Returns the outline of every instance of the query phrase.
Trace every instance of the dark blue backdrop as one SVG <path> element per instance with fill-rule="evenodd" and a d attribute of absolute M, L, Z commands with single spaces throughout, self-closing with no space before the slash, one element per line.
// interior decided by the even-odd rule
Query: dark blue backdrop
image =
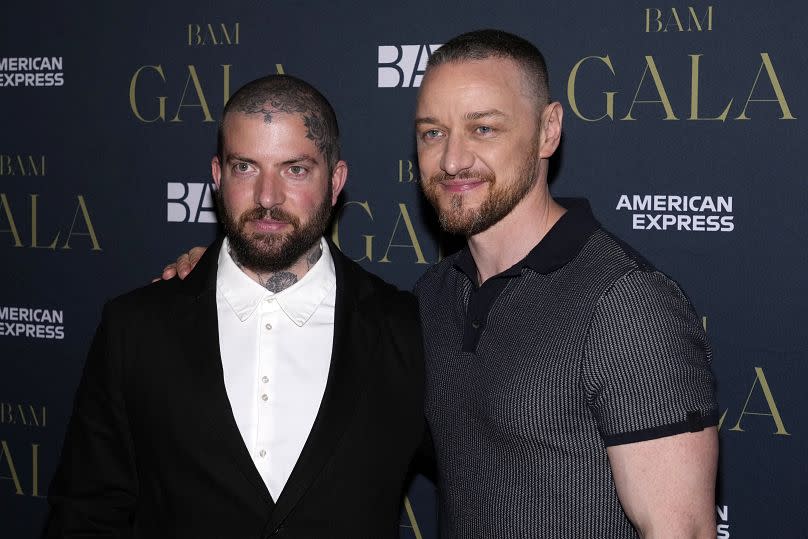
<path fill-rule="evenodd" d="M 324 92 L 338 111 L 351 175 L 335 233 L 343 250 L 370 270 L 406 289 L 440 254 L 438 236 L 417 187 L 411 117 L 420 71 L 432 47 L 465 30 L 496 26 L 528 37 L 547 54 L 553 94 L 565 107 L 563 148 L 555 161 L 554 194 L 589 197 L 599 220 L 681 283 L 703 317 L 714 348 L 722 421 L 718 508 L 719 537 L 808 537 L 804 513 L 807 477 L 805 428 L 806 334 L 806 185 L 802 164 L 808 139 L 802 125 L 808 80 L 803 29 L 808 9 L 797 1 L 755 2 L 744 0 L 657 5 L 635 2 L 515 2 L 504 5 L 475 1 L 448 5 L 416 1 L 398 4 L 240 0 L 228 2 L 23 2 L 1 8 L 0 57 L 0 370 L 0 537 L 35 537 L 47 508 L 44 498 L 56 462 L 85 353 L 104 300 L 146 282 L 182 250 L 211 240 L 217 225 L 210 223 L 209 160 L 215 147 L 216 122 L 227 96 L 242 84 L 269 72 L 283 71 L 307 79 Z M 436 538 L 433 486 L 418 478 L 402 512 L 402 537 Z"/>

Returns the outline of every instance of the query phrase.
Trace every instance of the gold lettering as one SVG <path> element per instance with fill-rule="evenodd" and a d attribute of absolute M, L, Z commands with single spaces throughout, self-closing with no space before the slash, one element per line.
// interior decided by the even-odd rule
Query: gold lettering
<path fill-rule="evenodd" d="M 33 155 L 29 155 L 28 158 L 29 164 L 34 176 L 45 176 L 45 156 L 43 155 L 40 156 L 40 163 L 41 167 L 37 169 L 37 164 L 35 159 Z"/>
<path fill-rule="evenodd" d="M 792 120 L 796 119 L 792 114 L 786 100 L 778 78 L 768 53 L 761 51 L 762 62 L 741 114 L 735 119 L 740 120 L 746 120 L 750 119 L 746 114 L 747 107 L 750 102 L 777 102 L 781 108 L 782 116 L 778 119 L 785 120 Z M 776 99 L 752 99 L 755 90 L 762 71 L 765 68 L 776 97 Z"/>
<path fill-rule="evenodd" d="M 571 72 L 568 79 L 567 90 L 568 101 L 574 114 L 583 120 L 592 122 L 602 120 L 607 117 L 613 120 L 614 116 L 614 97 L 618 92 L 603 92 L 606 97 L 605 113 L 601 116 L 597 118 L 586 118 L 580 111 L 577 103 L 575 89 L 578 71 L 582 64 L 586 61 L 592 59 L 597 59 L 604 63 L 609 69 L 614 76 L 615 72 L 610 59 L 607 55 L 603 57 L 595 56 L 590 56 L 583 58 L 576 63 Z"/>
<path fill-rule="evenodd" d="M 160 120 L 165 121 L 165 114 L 166 96 L 158 96 L 158 115 L 151 119 L 147 119 L 142 116 L 137 104 L 136 91 L 139 78 L 142 71 L 146 69 L 150 69 L 157 72 L 164 83 L 166 79 L 161 65 L 146 65 L 139 68 L 134 74 L 130 82 L 129 95 L 130 107 L 136 117 L 142 122 L 151 123 Z"/>
<path fill-rule="evenodd" d="M 368 201 L 361 202 L 357 201 L 349 201 L 344 204 L 340 210 L 338 217 L 334 220 L 332 234 L 332 240 L 337 247 L 341 249 L 339 235 L 339 221 L 346 208 L 350 205 L 357 205 L 364 209 L 365 213 L 369 216 L 371 221 L 374 219 Z M 372 261 L 373 235 L 363 235 L 365 242 L 365 253 L 363 257 L 356 259 L 351 259 L 356 262 L 360 262 L 364 260 Z"/>
<path fill-rule="evenodd" d="M 671 13 L 662 32 L 667 32 L 669 27 L 671 26 L 671 20 L 673 19 L 676 29 L 680 32 L 685 31 L 682 25 L 677 11 L 675 7 L 671 9 Z"/>
<path fill-rule="evenodd" d="M 419 527 L 413 510 L 410 502 L 407 496 L 405 496 L 404 503 L 406 513 L 408 519 L 410 523 L 409 527 L 412 529 L 415 539 L 422 539 L 423 537 Z"/>
<path fill-rule="evenodd" d="M 745 432 L 741 427 L 741 421 L 745 415 L 767 416 L 772 417 L 777 429 L 773 434 L 782 435 L 790 435 L 786 430 L 780 414 L 762 368 L 760 367 L 755 367 L 756 376 L 737 422 L 735 426 L 729 430 L 734 431 Z M 770 413 L 760 412 L 747 412 L 749 401 L 755 389 L 758 384 L 759 384 L 767 402 Z"/>
<path fill-rule="evenodd" d="M 14 240 L 14 247 L 23 247 L 18 230 L 15 223 L 6 194 L 4 193 L 0 193 L 0 204 L 4 209 L 6 217 L 10 227 L 9 229 L 0 229 L 0 232 L 10 232 Z"/>
<path fill-rule="evenodd" d="M 37 240 L 38 236 L 37 231 L 38 218 L 37 220 L 37 206 L 38 194 L 31 194 L 31 244 L 31 248 L 55 249 L 60 235 L 60 231 L 57 231 L 57 233 L 50 245 L 46 246 L 42 246 L 38 245 Z"/>
<path fill-rule="evenodd" d="M 223 95 L 224 97 L 223 102 L 223 106 L 229 101 L 230 93 L 230 68 L 232 64 L 222 64 L 223 72 Z"/>
<path fill-rule="evenodd" d="M 181 122 L 180 116 L 180 112 L 183 107 L 198 107 L 202 109 L 204 118 L 203 122 L 214 122 L 208 106 L 196 69 L 194 65 L 187 65 L 189 74 L 186 80 L 185 86 L 175 116 L 169 121 L 174 122 Z M 185 104 L 188 87 L 190 82 L 192 82 L 199 101 L 198 103 Z"/>
<path fill-rule="evenodd" d="M 382 259 L 379 260 L 380 263 L 390 263 L 388 256 L 389 252 L 392 247 L 404 247 L 414 249 L 416 256 L 416 263 L 421 264 L 427 264 L 410 217 L 405 203 L 399 203 L 400 212 L 395 225 L 385 253 Z M 403 220 L 408 234 L 411 241 L 409 244 L 397 244 L 393 243 L 399 224 Z"/>
<path fill-rule="evenodd" d="M 32 444 L 32 497 L 43 497 L 39 495 L 39 444 Z"/>
<path fill-rule="evenodd" d="M 661 10 L 653 8 L 646 8 L 646 27 L 645 32 L 650 34 L 651 17 L 651 13 L 654 12 L 654 21 L 656 24 L 656 28 L 653 32 L 658 32 L 662 30 L 662 25 L 661 18 L 662 14 Z"/>
<path fill-rule="evenodd" d="M 0 476 L 0 479 L 11 480 L 15 486 L 15 495 L 24 495 L 22 487 L 14 465 L 11 453 L 6 441 L 4 440 L 0 440 L 0 459 L 5 456 L 11 475 L 10 477 Z"/>
<path fill-rule="evenodd" d="M 18 174 L 22 176 L 44 176 L 46 171 L 45 167 L 46 163 L 45 156 L 24 155 L 17 155 L 13 156 L 7 155 L 0 155 L 0 176 L 15 176 Z"/>
<path fill-rule="evenodd" d="M 203 44 L 203 40 L 200 34 L 201 29 L 200 25 L 196 24 L 187 24 L 188 34 L 188 45 L 190 46 Z M 192 39 L 194 36 L 196 39 L 196 43 L 193 43 Z"/>
<path fill-rule="evenodd" d="M 88 236 L 93 246 L 91 250 L 96 251 L 101 251 L 102 249 L 98 241 L 90 216 L 84 197 L 81 195 L 77 196 L 78 202 L 70 230 L 67 236 L 65 243 L 62 247 L 62 249 L 71 249 L 69 242 L 72 236 Z M 79 211 L 81 211 L 88 232 L 74 232 L 74 230 Z"/>
<path fill-rule="evenodd" d="M 707 31 L 712 31 L 712 22 L 713 6 L 709 5 L 704 15 L 700 21 L 698 18 L 694 7 L 690 6 L 688 7 L 689 15 L 688 27 L 688 31 L 691 31 L 691 22 L 695 23 L 697 31 L 702 31 L 703 29 L 702 24 L 706 18 L 708 24 L 706 25 Z"/>
<path fill-rule="evenodd" d="M 691 85 L 691 108 L 689 120 L 716 120 L 725 121 L 733 101 L 732 97 L 724 110 L 719 116 L 712 118 L 703 118 L 699 117 L 698 107 L 699 95 L 699 60 L 702 55 L 700 54 L 691 54 Z"/>
<path fill-rule="evenodd" d="M 410 160 L 399 160 L 398 165 L 398 183 L 411 183 L 415 177 L 413 173 L 413 162 Z"/>
<path fill-rule="evenodd" d="M 719 420 L 717 430 L 720 431 L 722 427 L 727 414 L 728 410 L 725 410 L 721 416 Z"/>
<path fill-rule="evenodd" d="M 239 45 L 239 24 L 237 21 L 234 26 L 234 32 L 233 34 L 234 40 L 232 40 L 227 27 L 225 23 L 220 23 L 220 25 L 224 39 L 224 43 L 226 43 L 229 45 Z"/>
<path fill-rule="evenodd" d="M 671 104 L 655 63 L 653 56 L 645 55 L 646 67 L 640 80 L 633 100 L 626 115 L 622 120 L 636 120 L 631 115 L 633 108 L 636 103 L 650 104 L 651 103 L 661 103 L 666 113 L 665 120 L 677 120 L 672 108 Z M 637 98 L 641 89 L 646 76 L 650 70 L 660 100 L 638 100 Z"/>
<path fill-rule="evenodd" d="M 282 64 L 278 63 L 277 65 L 276 63 L 276 73 L 279 74 L 285 74 L 284 69 Z"/>
<path fill-rule="evenodd" d="M 213 45 L 239 45 L 239 25 L 238 21 L 233 28 L 233 35 L 231 36 L 230 31 L 225 23 L 220 23 L 219 25 L 221 32 L 221 40 L 217 36 L 217 32 L 213 24 L 205 24 L 206 33 Z M 202 26 L 198 24 L 187 24 L 188 36 L 188 46 L 198 46 L 207 44 L 206 38 L 202 31 Z"/>
<path fill-rule="evenodd" d="M 16 422 L 14 416 L 12 412 L 12 407 L 10 403 L 0 402 L 0 424 L 15 424 Z"/>

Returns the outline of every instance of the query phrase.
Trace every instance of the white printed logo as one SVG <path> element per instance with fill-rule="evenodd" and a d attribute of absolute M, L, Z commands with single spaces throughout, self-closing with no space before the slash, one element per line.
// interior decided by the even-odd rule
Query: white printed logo
<path fill-rule="evenodd" d="M 379 45 L 378 50 L 378 88 L 419 87 L 426 69 L 428 58 L 442 45 L 438 44 L 430 45 Z"/>
<path fill-rule="evenodd" d="M 63 57 L 0 57 L 0 87 L 47 87 L 64 85 Z"/>
<path fill-rule="evenodd" d="M 64 314 L 62 310 L 58 309 L 5 306 L 0 306 L 0 337 L 23 337 L 39 339 L 51 339 L 60 340 L 64 339 Z"/>
<path fill-rule="evenodd" d="M 167 222 L 216 223 L 217 221 L 213 199 L 213 184 L 209 182 L 168 182 L 167 187 Z"/>
<path fill-rule="evenodd" d="M 728 512 L 728 505 L 723 505 L 721 506 L 716 506 L 717 514 L 717 539 L 730 539 L 730 528 Z"/>
<path fill-rule="evenodd" d="M 735 228 L 732 196 L 690 195 L 635 194 L 621 194 L 615 209 L 618 211 L 627 209 L 632 215 L 632 229 L 641 230 L 707 232 L 732 232 Z"/>

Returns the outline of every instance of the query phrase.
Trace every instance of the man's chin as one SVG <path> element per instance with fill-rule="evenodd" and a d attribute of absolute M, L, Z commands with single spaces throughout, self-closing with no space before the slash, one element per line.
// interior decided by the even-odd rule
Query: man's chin
<path fill-rule="evenodd" d="M 448 210 L 439 213 L 439 219 L 441 226 L 447 233 L 455 235 L 468 236 L 474 228 L 478 219 L 477 215 L 473 212 L 466 210 L 459 212 L 455 210 Z"/>

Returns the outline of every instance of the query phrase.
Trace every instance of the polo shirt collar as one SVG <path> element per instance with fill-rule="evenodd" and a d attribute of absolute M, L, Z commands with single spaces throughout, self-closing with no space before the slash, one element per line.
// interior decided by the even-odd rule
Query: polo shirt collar
<path fill-rule="evenodd" d="M 321 238 L 322 255 L 315 265 L 295 284 L 278 293 L 272 293 L 253 280 L 239 268 L 230 255 L 226 237 L 219 252 L 217 280 L 217 287 L 231 309 L 241 322 L 247 321 L 265 300 L 274 299 L 288 318 L 299 327 L 304 325 L 313 315 L 336 285 L 336 278 L 333 259 L 326 241 Z"/>
<path fill-rule="evenodd" d="M 588 200 L 580 198 L 559 198 L 554 200 L 567 210 L 535 247 L 528 253 L 526 257 L 495 277 L 507 277 L 518 276 L 523 268 L 527 267 L 541 274 L 548 274 L 562 267 L 575 258 L 591 236 L 601 226 L 593 216 Z M 465 247 L 454 262 L 454 266 L 465 274 L 473 283 L 477 283 L 477 268 L 469 248 Z"/>

